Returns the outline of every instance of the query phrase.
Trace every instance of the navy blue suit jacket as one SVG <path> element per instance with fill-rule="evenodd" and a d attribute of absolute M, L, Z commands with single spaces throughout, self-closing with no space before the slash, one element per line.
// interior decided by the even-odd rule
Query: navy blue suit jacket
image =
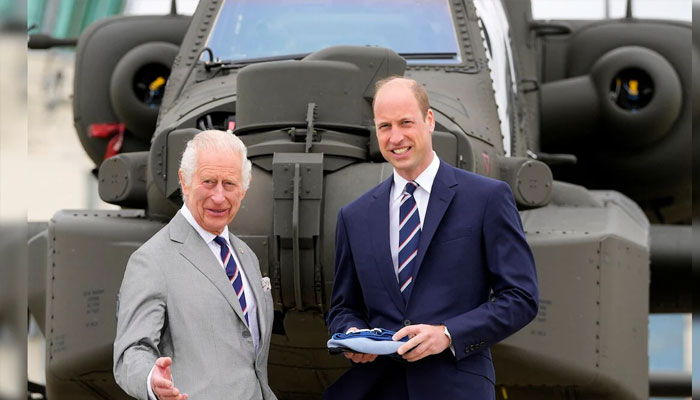
<path fill-rule="evenodd" d="M 535 266 L 509 186 L 503 182 L 473 174 L 441 162 L 432 188 L 421 234 L 411 293 L 406 303 L 401 295 L 390 252 L 389 235 L 389 200 L 393 177 L 386 180 L 340 210 L 336 230 L 335 280 L 327 322 L 331 332 L 345 332 L 349 327 L 399 329 L 408 324 L 445 324 L 451 333 L 455 356 L 449 349 L 411 364 L 381 356 L 371 363 L 355 365 L 326 391 L 326 398 L 335 399 L 373 398 L 380 392 L 383 398 L 412 398 L 491 399 L 495 378 L 489 347 L 519 330 L 535 317 L 538 306 L 538 292 Z M 487 386 L 474 384 L 485 379 L 489 381 Z"/>

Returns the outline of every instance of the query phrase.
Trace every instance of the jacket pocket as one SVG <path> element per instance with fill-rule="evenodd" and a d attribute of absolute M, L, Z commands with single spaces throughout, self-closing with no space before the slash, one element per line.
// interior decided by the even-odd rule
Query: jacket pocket
<path fill-rule="evenodd" d="M 457 240 L 461 239 L 470 238 L 473 236 L 473 230 L 471 226 L 458 226 L 456 227 L 450 228 L 437 232 L 433 239 L 432 243 L 436 245 L 445 244 Z"/>

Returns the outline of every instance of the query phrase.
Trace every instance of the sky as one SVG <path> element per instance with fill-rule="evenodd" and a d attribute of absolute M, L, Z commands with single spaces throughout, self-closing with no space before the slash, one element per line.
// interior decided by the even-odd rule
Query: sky
<path fill-rule="evenodd" d="M 627 0 L 532 0 L 533 18 L 538 19 L 605 19 L 607 6 L 610 18 L 620 18 L 625 16 Z M 648 18 L 671 19 L 687 21 L 691 21 L 692 0 L 633 0 L 632 5 L 633 16 L 639 18 Z"/>
<path fill-rule="evenodd" d="M 607 7 L 610 18 L 619 18 L 625 15 L 627 0 L 532 0 L 533 8 L 533 16 L 537 19 L 558 19 L 562 18 L 581 19 L 598 19 L 605 18 Z M 633 16 L 640 18 L 658 18 L 691 21 L 692 0 L 632 0 Z M 167 13 L 170 7 L 170 0 L 128 0 L 125 9 L 126 14 Z M 194 0 L 177 0 L 178 13 L 189 15 L 193 13 L 198 2 Z"/>

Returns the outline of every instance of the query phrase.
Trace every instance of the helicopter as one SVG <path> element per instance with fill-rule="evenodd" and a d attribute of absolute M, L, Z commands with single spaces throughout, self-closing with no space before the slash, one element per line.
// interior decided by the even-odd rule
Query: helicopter
<path fill-rule="evenodd" d="M 329 336 L 325 322 L 333 280 L 335 216 L 340 208 L 392 174 L 379 152 L 372 117 L 373 84 L 393 74 L 412 78 L 426 87 L 435 116 L 434 149 L 442 160 L 465 170 L 505 181 L 511 186 L 537 266 L 540 288 L 540 311 L 532 323 L 493 348 L 498 399 L 646 399 L 651 395 L 689 395 L 689 380 L 648 374 L 648 313 L 689 311 L 691 126 L 692 104 L 691 32 L 689 23 L 632 18 L 630 2 L 626 18 L 601 21 L 541 21 L 532 19 L 530 0 L 419 0 L 410 7 L 391 1 L 270 1 L 201 0 L 193 15 L 119 16 L 93 22 L 77 39 L 73 103 L 74 125 L 83 148 L 95 165 L 100 197 L 120 210 L 60 210 L 29 243 L 30 309 L 46 339 L 46 396 L 51 399 L 127 399 L 113 380 L 112 360 L 117 294 L 129 255 L 172 219 L 182 203 L 176 171 L 186 142 L 203 129 L 220 129 L 237 134 L 249 150 L 253 182 L 230 229 L 258 255 L 262 275 L 271 278 L 275 315 L 268 369 L 271 386 L 280 399 L 314 399 L 350 366 L 344 358 L 330 355 L 324 345 Z M 36 36 L 29 41 L 32 48 L 70 44 Z"/>

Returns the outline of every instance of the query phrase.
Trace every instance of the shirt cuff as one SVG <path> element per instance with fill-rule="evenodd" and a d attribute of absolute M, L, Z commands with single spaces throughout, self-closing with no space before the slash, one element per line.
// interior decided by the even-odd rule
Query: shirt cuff
<path fill-rule="evenodd" d="M 453 344 L 451 335 L 446 325 L 442 325 L 444 326 L 444 332 L 450 341 L 450 343 L 449 347 L 454 357 L 455 356 L 456 358 L 456 354 L 454 348 L 454 344 Z"/>
<path fill-rule="evenodd" d="M 148 375 L 146 385 L 147 383 L 147 391 L 149 400 L 158 400 L 154 393 L 152 389 L 151 382 L 151 378 L 155 365 L 154 365 Z"/>

